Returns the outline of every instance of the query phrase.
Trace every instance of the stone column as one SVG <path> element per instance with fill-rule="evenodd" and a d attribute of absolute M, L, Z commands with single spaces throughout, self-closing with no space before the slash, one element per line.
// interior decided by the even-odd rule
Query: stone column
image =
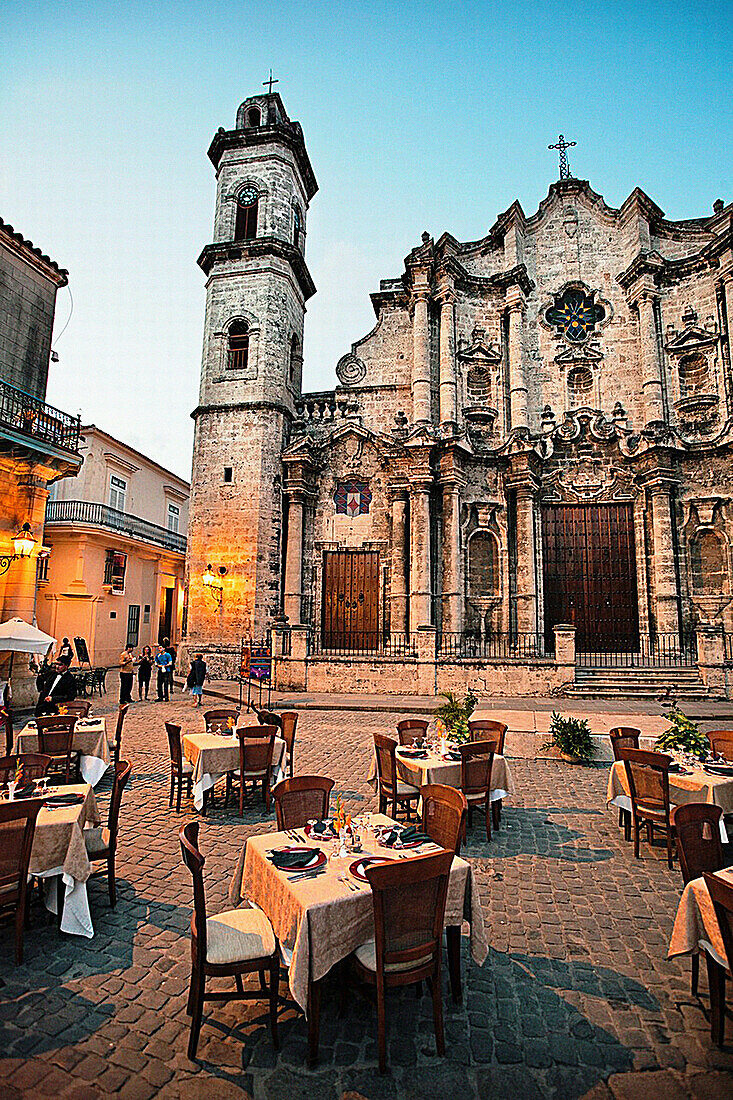
<path fill-rule="evenodd" d="M 460 486 L 458 480 L 452 480 L 442 485 L 443 507 L 442 553 L 442 630 L 447 633 L 461 633 L 463 624 L 463 574 L 461 550 L 460 511 Z"/>
<path fill-rule="evenodd" d="M 392 516 L 391 575 L 390 580 L 390 611 L 391 633 L 396 634 L 404 634 L 407 629 L 407 618 L 408 596 L 406 571 L 407 495 L 406 491 L 394 491 L 391 500 Z"/>
<path fill-rule="evenodd" d="M 425 286 L 414 288 L 413 338 L 412 390 L 413 406 L 413 423 L 431 422 L 431 384 L 428 306 L 429 289 Z"/>
<path fill-rule="evenodd" d="M 724 293 L 724 306 L 727 325 L 728 347 L 728 358 L 729 364 L 733 365 L 733 269 L 724 273 L 722 282 Z"/>
<path fill-rule="evenodd" d="M 708 689 L 709 693 L 717 697 L 726 697 L 727 691 L 724 641 L 722 628 L 721 624 L 698 624 L 696 632 L 698 666 L 701 679 Z"/>
<path fill-rule="evenodd" d="M 640 364 L 642 376 L 642 385 L 647 423 L 664 421 L 664 411 L 662 382 L 654 307 L 655 297 L 651 292 L 643 291 L 638 300 Z"/>
<path fill-rule="evenodd" d="M 672 530 L 673 516 L 670 492 L 674 483 L 663 476 L 646 484 L 652 507 L 653 572 L 656 613 L 656 630 L 661 633 L 676 633 L 679 629 L 679 606 L 674 556 L 674 546 Z"/>
<path fill-rule="evenodd" d="M 523 342 L 523 321 L 524 295 L 517 286 L 507 290 L 506 302 L 508 313 L 508 364 L 510 395 L 510 429 L 526 429 L 528 425 L 528 410 L 527 387 L 524 365 Z"/>
<path fill-rule="evenodd" d="M 516 487 L 516 612 L 517 630 L 521 633 L 535 633 L 538 629 L 537 606 L 536 555 L 535 487 L 526 483 Z"/>
<path fill-rule="evenodd" d="M 289 497 L 287 539 L 284 586 L 284 612 L 291 624 L 295 625 L 301 623 L 302 611 L 302 564 L 304 517 L 304 500 L 299 494 L 291 493 Z"/>
<path fill-rule="evenodd" d="M 555 659 L 558 675 L 558 686 L 562 686 L 575 681 L 576 642 L 576 627 L 570 624 L 556 624 L 553 628 L 555 643 Z"/>
<path fill-rule="evenodd" d="M 418 628 L 431 623 L 430 548 L 430 480 L 426 479 L 412 483 L 410 494 L 410 577 L 409 628 L 411 633 L 416 632 Z"/>
<path fill-rule="evenodd" d="M 446 288 L 441 292 L 440 337 L 439 404 L 441 425 L 457 423 L 457 384 L 455 366 L 455 294 L 451 288 Z"/>
<path fill-rule="evenodd" d="M 29 474 L 20 478 L 18 484 L 18 497 L 16 511 L 19 518 L 17 528 L 24 522 L 28 522 L 36 542 L 30 558 L 18 558 L 12 561 L 6 574 L 2 610 L 3 619 L 18 617 L 33 625 L 36 621 L 36 580 L 37 556 L 43 542 L 43 529 L 48 489 L 46 482 L 34 475 Z M 8 550 L 13 555 L 13 545 L 11 540 Z"/>

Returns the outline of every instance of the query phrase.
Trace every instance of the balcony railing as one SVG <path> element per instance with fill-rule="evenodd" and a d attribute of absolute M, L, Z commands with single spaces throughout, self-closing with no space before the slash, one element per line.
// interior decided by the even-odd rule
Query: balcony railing
<path fill-rule="evenodd" d="M 182 535 L 150 522 L 101 504 L 77 500 L 48 501 L 45 520 L 46 525 L 63 524 L 85 524 L 103 528 L 141 541 L 153 543 L 171 551 L 186 553 L 186 538 Z"/>
<path fill-rule="evenodd" d="M 686 632 L 662 633 L 642 633 L 633 637 L 617 637 L 603 633 L 603 628 L 599 625 L 598 637 L 603 646 L 593 649 L 578 647 L 575 660 L 580 667 L 659 667 L 693 667 L 697 661 L 697 647 L 695 634 Z"/>
<path fill-rule="evenodd" d="M 63 450 L 75 454 L 79 453 L 80 431 L 80 418 L 72 416 L 0 380 L 0 425 L 28 436 L 32 439 L 42 440 Z"/>

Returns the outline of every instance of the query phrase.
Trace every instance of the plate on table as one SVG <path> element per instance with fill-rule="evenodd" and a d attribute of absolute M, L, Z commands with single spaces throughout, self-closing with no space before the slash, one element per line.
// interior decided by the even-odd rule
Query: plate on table
<path fill-rule="evenodd" d="M 322 866 L 326 863 L 326 855 L 322 850 L 301 846 L 289 846 L 270 853 L 270 861 L 279 870 L 288 872 L 311 871 Z M 287 864 L 286 859 L 289 855 L 295 857 L 292 864 Z M 309 853 L 311 858 L 304 862 L 299 858 Z M 276 861 L 273 856 L 282 858 L 283 862 Z"/>
<path fill-rule="evenodd" d="M 405 747 L 401 747 L 397 749 L 398 754 L 410 759 L 427 759 L 428 753 L 426 749 L 422 748 L 415 748 L 407 746 Z"/>
<path fill-rule="evenodd" d="M 364 857 L 355 861 L 350 865 L 349 870 L 353 877 L 362 882 L 369 882 L 364 872 L 367 867 L 379 864 L 390 863 L 395 861 L 390 857 L 371 856 L 369 857 Z"/>
<path fill-rule="evenodd" d="M 692 773 L 692 769 L 686 767 L 678 763 L 671 763 L 668 769 L 668 773 L 674 775 L 688 775 Z"/>
<path fill-rule="evenodd" d="M 391 849 L 395 847 L 398 839 L 400 842 L 400 850 L 413 849 L 430 842 L 430 837 L 426 834 L 418 831 L 417 834 L 414 827 L 409 826 L 400 830 L 394 839 L 389 839 L 395 830 L 393 829 L 388 829 L 383 832 L 379 840 L 380 845 Z M 407 839 L 402 840 L 402 835 L 407 832 Z"/>
<path fill-rule="evenodd" d="M 725 764 L 712 763 L 704 765 L 704 770 L 709 773 L 723 777 L 733 777 L 733 764 Z"/>
<path fill-rule="evenodd" d="M 45 800 L 46 807 L 55 808 L 73 806 L 83 803 L 85 799 L 85 795 L 81 793 L 73 792 L 62 794 L 51 794 Z"/>
<path fill-rule="evenodd" d="M 310 824 L 306 824 L 303 830 L 306 836 L 316 841 L 328 841 L 336 839 L 337 835 L 333 829 L 329 822 L 323 830 L 313 829 Z"/>

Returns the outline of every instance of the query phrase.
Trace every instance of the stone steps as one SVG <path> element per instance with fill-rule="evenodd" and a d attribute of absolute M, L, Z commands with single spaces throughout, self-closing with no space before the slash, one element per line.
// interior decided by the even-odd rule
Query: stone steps
<path fill-rule="evenodd" d="M 698 670 L 694 667 L 617 667 L 577 668 L 575 685 L 567 689 L 567 695 L 574 696 L 662 698 L 668 696 L 703 699 L 708 697 L 707 689 L 700 679 Z"/>

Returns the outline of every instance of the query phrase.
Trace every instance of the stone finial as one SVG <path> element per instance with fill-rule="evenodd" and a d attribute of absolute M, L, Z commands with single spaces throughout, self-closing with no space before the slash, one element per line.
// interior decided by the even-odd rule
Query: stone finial
<path fill-rule="evenodd" d="M 421 239 L 423 244 L 428 244 L 431 239 L 429 231 L 424 231 L 421 235 Z"/>
<path fill-rule="evenodd" d="M 713 211 L 716 215 L 723 211 L 725 204 L 723 198 L 719 198 L 714 201 L 713 206 Z"/>

